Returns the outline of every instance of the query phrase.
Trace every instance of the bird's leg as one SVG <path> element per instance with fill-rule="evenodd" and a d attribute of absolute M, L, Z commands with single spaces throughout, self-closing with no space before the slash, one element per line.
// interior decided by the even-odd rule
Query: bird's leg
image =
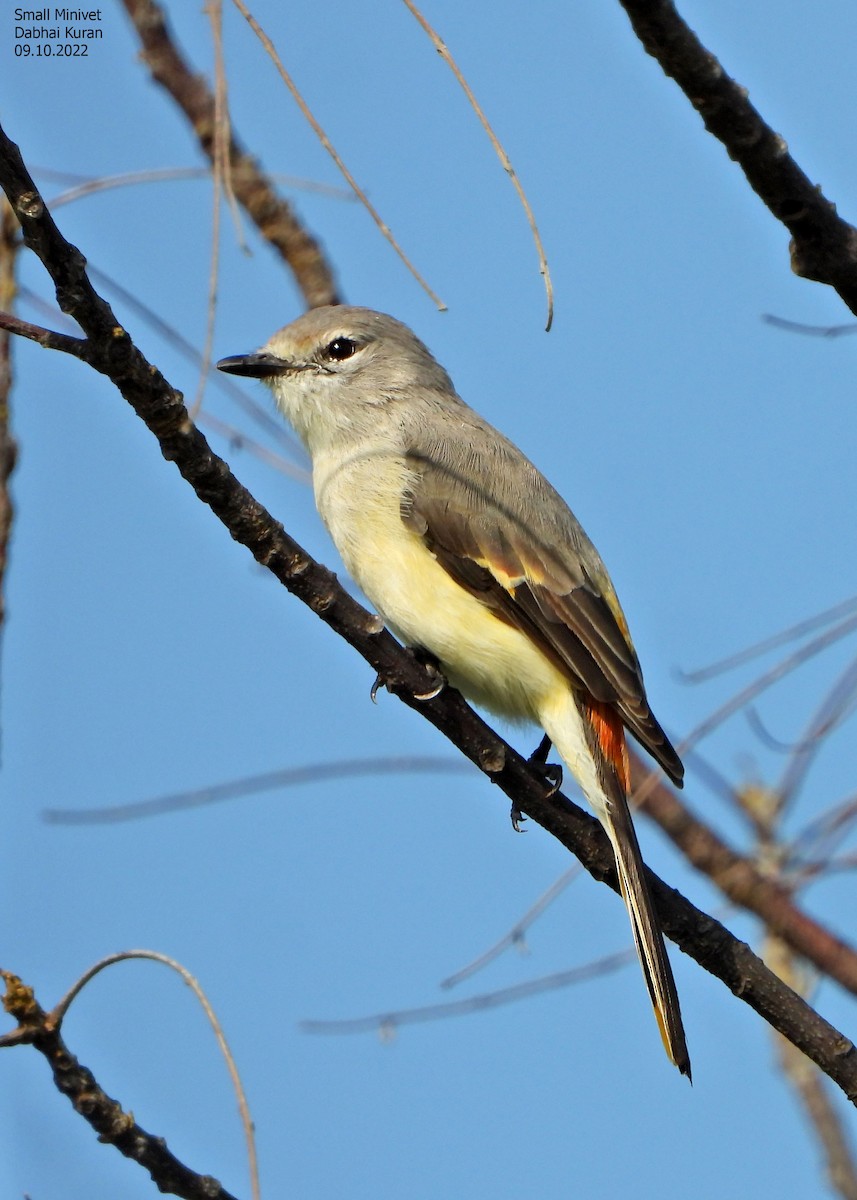
<path fill-rule="evenodd" d="M 552 745 L 551 739 L 545 734 L 536 749 L 528 758 L 528 762 L 537 768 L 549 787 L 548 798 L 556 793 L 562 784 L 563 773 L 562 768 L 559 764 L 547 764 L 547 757 Z M 527 818 L 513 801 L 510 815 L 513 827 L 516 832 L 525 832 L 519 824 Z"/>
<path fill-rule="evenodd" d="M 408 652 L 424 669 L 429 677 L 430 683 L 429 690 L 423 693 L 415 693 L 415 700 L 426 701 L 433 699 L 446 687 L 447 681 L 440 667 L 439 660 L 429 651 L 422 646 L 407 647 Z M 377 693 L 382 686 L 387 686 L 390 681 L 383 672 L 379 672 L 370 690 L 370 697 L 373 703 L 377 703 Z"/>
<path fill-rule="evenodd" d="M 539 769 L 551 788 L 549 795 L 553 795 L 561 786 L 563 778 L 563 769 L 558 763 L 548 763 L 547 758 L 552 745 L 551 739 L 545 734 L 535 751 L 530 755 L 528 761 Z"/>

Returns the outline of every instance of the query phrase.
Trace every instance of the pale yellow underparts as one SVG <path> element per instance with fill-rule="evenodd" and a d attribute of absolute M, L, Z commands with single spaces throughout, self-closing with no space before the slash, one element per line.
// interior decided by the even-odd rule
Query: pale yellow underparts
<path fill-rule="evenodd" d="M 603 813 L 604 801 L 569 681 L 524 633 L 503 621 L 455 581 L 437 561 L 420 536 L 406 526 L 401 516 L 400 499 L 407 490 L 409 471 L 404 459 L 391 456 L 388 447 L 366 448 L 343 463 L 340 450 L 330 459 L 322 451 L 314 459 L 315 503 L 351 575 L 394 632 L 407 644 L 422 646 L 436 656 L 448 681 L 476 704 L 507 718 L 534 722 L 545 730 L 597 814 Z"/>

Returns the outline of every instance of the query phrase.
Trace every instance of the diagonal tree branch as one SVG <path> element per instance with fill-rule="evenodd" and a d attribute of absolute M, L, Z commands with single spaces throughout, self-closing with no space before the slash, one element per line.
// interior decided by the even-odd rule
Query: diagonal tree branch
<path fill-rule="evenodd" d="M 694 866 L 711 879 L 727 898 L 761 918 L 769 929 L 783 939 L 791 948 L 852 993 L 857 994 L 857 951 L 848 943 L 835 935 L 797 906 L 788 890 L 775 880 L 763 874 L 752 860 L 736 852 L 709 826 L 695 815 L 637 754 L 631 753 L 632 783 L 639 809 L 653 819 Z"/>
<path fill-rule="evenodd" d="M 705 48 L 669 0 L 620 0 L 644 49 L 657 60 L 665 73 L 675 81 L 702 117 L 706 129 L 722 142 L 730 157 L 740 165 L 751 187 L 791 235 L 791 266 L 796 275 L 832 286 L 852 312 L 857 313 L 857 229 L 837 215 L 835 205 L 813 184 L 790 155 L 785 140 L 768 125 L 749 100 L 747 90 L 730 77 L 714 55 Z"/>
<path fill-rule="evenodd" d="M 0 129 L 0 181 L 22 225 L 25 242 L 36 253 L 54 280 L 60 306 L 77 320 L 92 345 L 91 365 L 109 377 L 158 440 L 162 453 L 242 544 L 287 587 L 360 653 L 399 698 L 430 721 L 526 813 L 576 855 L 593 876 L 618 890 L 609 843 L 598 822 L 561 795 L 553 795 L 543 776 L 486 725 L 453 688 L 435 694 L 434 681 L 424 667 L 339 585 L 334 575 L 310 557 L 231 474 L 190 421 L 180 396 L 141 354 L 87 278 L 83 256 L 62 237 L 26 169 L 17 148 Z M 823 1069 L 857 1105 L 857 1048 L 776 977 L 749 948 L 651 872 L 647 873 L 665 933 Z"/>
<path fill-rule="evenodd" d="M 14 511 L 10 487 L 10 479 L 16 463 L 17 447 L 11 427 L 10 397 L 12 385 L 12 366 L 11 339 L 7 331 L 0 331 L 0 636 L 5 619 L 5 580 Z M 0 200 L 0 309 L 11 309 L 17 289 L 15 274 L 15 266 L 19 245 L 17 234 L 17 222 L 8 204 Z"/>
<path fill-rule="evenodd" d="M 320 245 L 303 226 L 286 200 L 279 195 L 272 181 L 234 135 L 230 134 L 228 145 L 231 185 L 235 195 L 262 234 L 289 266 L 309 308 L 341 302 L 333 271 Z M 152 0 L 122 0 L 144 47 L 142 56 L 154 78 L 172 97 L 188 118 L 203 151 L 214 166 L 216 129 L 214 96 L 203 77 L 192 72 L 171 37 L 163 10 Z"/>

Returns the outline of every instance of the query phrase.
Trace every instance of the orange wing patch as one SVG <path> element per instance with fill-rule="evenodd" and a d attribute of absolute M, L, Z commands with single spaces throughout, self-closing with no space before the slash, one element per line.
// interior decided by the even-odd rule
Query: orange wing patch
<path fill-rule="evenodd" d="M 611 705 L 599 702 L 588 697 L 580 697 L 580 702 L 590 723 L 598 744 L 605 758 L 614 768 L 621 785 L 626 795 L 630 793 L 630 768 L 624 726 L 621 716 Z"/>

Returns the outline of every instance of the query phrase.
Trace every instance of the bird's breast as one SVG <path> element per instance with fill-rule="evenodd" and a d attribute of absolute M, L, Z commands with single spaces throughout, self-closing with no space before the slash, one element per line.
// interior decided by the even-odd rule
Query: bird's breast
<path fill-rule="evenodd" d="M 381 616 L 406 644 L 423 647 L 437 657 L 449 681 L 475 702 L 508 717 L 535 720 L 547 696 L 569 688 L 559 671 L 523 633 L 505 622 L 461 586 L 440 565 L 420 535 L 407 527 L 401 517 L 401 502 L 412 477 L 403 457 L 378 446 L 343 456 L 316 457 L 313 472 L 317 507 L 349 572 Z"/>

